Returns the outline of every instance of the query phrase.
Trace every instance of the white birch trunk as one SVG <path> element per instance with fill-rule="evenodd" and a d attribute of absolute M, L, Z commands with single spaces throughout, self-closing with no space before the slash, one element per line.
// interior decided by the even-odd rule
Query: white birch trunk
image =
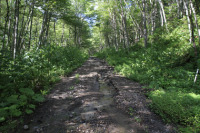
<path fill-rule="evenodd" d="M 183 0 L 184 5 L 186 13 L 187 18 L 188 26 L 190 37 L 189 42 L 192 43 L 192 36 L 191 25 L 189 17 L 189 12 L 186 2 Z"/>
<path fill-rule="evenodd" d="M 162 11 L 160 8 L 160 17 L 161 25 L 163 28 L 164 24 L 164 23 Z"/>
<path fill-rule="evenodd" d="M 190 4 L 194 17 L 197 30 L 198 34 L 199 42 L 199 46 L 200 44 L 200 28 L 199 30 L 198 20 L 196 16 L 196 12 L 193 5 L 192 1 L 190 0 Z"/>
<path fill-rule="evenodd" d="M 161 0 L 158 0 L 158 2 L 159 2 L 162 14 L 164 23 L 165 23 L 166 29 L 168 32 L 168 29 L 166 17 L 163 4 Z"/>
<path fill-rule="evenodd" d="M 144 0 L 143 1 L 142 5 L 143 3 L 143 19 L 144 33 L 144 46 L 147 47 L 147 38 L 148 40 L 147 36 L 147 32 L 146 19 L 146 1 Z"/>
<path fill-rule="evenodd" d="M 15 3 L 15 16 L 14 29 L 13 44 L 13 59 L 17 58 L 16 57 L 17 42 L 18 30 L 19 15 L 18 8 L 19 8 L 18 5 L 19 7 L 18 3 L 19 5 L 18 0 L 16 0 Z"/>

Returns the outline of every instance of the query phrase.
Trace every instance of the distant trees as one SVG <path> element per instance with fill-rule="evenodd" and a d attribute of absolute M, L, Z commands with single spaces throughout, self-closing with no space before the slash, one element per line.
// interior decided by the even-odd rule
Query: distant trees
<path fill-rule="evenodd" d="M 60 45 L 67 45 L 78 44 L 77 46 L 81 47 L 84 42 L 86 41 L 89 36 L 89 27 L 87 23 L 79 16 L 81 12 L 76 12 L 78 11 L 74 9 L 76 5 L 69 4 L 72 2 L 68 0 L 58 0 L 60 1 L 48 0 L 7 0 L 3 1 L 0 1 L 0 15 L 1 13 L 0 19 L 1 23 L 0 24 L 0 34 L 1 38 L 0 45 L 0 51 L 2 56 L 5 52 L 9 53 L 12 58 L 15 59 L 17 55 L 21 54 L 25 51 L 37 47 L 37 48 L 54 43 Z M 70 30 L 73 27 L 74 29 L 72 34 Z M 76 3 L 80 4 L 81 2 Z M 76 40 L 73 39 L 76 38 Z"/>
<path fill-rule="evenodd" d="M 195 35 L 197 34 L 200 41 L 200 32 L 198 24 L 198 20 L 197 15 L 199 15 L 199 8 L 200 2 L 197 0 L 173 0 L 169 1 L 165 0 L 122 0 L 117 1 L 109 0 L 99 0 L 95 2 L 98 3 L 97 14 L 98 18 L 98 22 L 100 25 L 98 31 L 95 27 L 93 32 L 101 32 L 101 35 L 105 42 L 106 46 L 111 47 L 115 47 L 118 51 L 119 47 L 127 49 L 136 42 L 142 39 L 146 48 L 149 40 L 148 37 L 156 33 L 158 28 L 162 32 L 169 32 L 173 29 L 168 24 L 183 18 L 186 17 L 188 24 L 188 28 L 190 35 L 190 43 L 193 43 L 193 46 L 196 47 L 195 40 Z"/>

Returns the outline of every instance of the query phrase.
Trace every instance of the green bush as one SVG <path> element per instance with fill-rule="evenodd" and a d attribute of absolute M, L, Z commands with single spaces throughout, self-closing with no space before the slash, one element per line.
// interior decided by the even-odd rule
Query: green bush
<path fill-rule="evenodd" d="M 43 102 L 44 100 L 43 94 L 47 94 L 50 85 L 58 81 L 59 81 L 61 75 L 68 74 L 78 67 L 87 59 L 87 55 L 83 53 L 80 49 L 73 47 L 62 47 L 51 45 L 52 46 L 47 46 L 40 49 L 35 48 L 25 53 L 21 56 L 19 56 L 14 60 L 12 60 L 7 52 L 4 56 L 0 55 L 1 64 L 0 73 L 0 122 L 1 126 L 0 130 L 5 130 L 10 128 L 14 120 L 13 118 L 21 116 L 25 114 L 32 114 L 38 102 Z M 15 121 L 14 124 L 12 125 L 16 125 Z"/>
<path fill-rule="evenodd" d="M 178 123 L 185 125 L 189 124 L 190 125 L 194 125 L 195 127 L 200 129 L 199 125 L 200 123 L 200 119 L 199 115 L 200 109 L 200 95 L 198 95 L 194 93 L 186 93 L 174 91 L 171 91 L 157 90 L 152 92 L 151 91 L 150 98 L 151 98 L 153 103 L 152 103 L 151 107 L 167 121 L 170 121 Z"/>
<path fill-rule="evenodd" d="M 151 42 L 148 48 L 142 47 L 141 42 L 131 47 L 128 55 L 126 50 L 122 50 L 116 51 L 114 49 L 110 50 L 105 49 L 104 51 L 97 54 L 97 56 L 106 59 L 110 65 L 115 66 L 115 70 L 121 74 L 131 79 L 139 82 L 143 84 L 152 90 L 149 94 L 149 97 L 152 101 L 151 108 L 157 113 L 167 122 L 173 122 L 188 127 L 187 129 L 191 132 L 195 130 L 196 132 L 200 131 L 200 119 L 199 115 L 200 109 L 200 87 L 199 76 L 196 83 L 194 85 L 194 80 L 196 69 L 199 68 L 199 57 L 195 57 L 193 45 L 188 43 L 189 35 L 186 27 L 180 26 L 173 30 L 173 32 L 165 34 L 166 33 L 160 34 L 155 34 L 149 37 Z M 197 47 L 198 52 L 200 47 Z"/>

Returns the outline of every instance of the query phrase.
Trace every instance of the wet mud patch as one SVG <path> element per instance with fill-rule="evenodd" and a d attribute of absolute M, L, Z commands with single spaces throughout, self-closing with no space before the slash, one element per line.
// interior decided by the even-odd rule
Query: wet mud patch
<path fill-rule="evenodd" d="M 153 133 L 169 133 L 174 132 L 173 127 L 162 122 L 162 120 L 153 113 L 152 113 L 148 107 L 148 101 L 143 92 L 141 85 L 114 73 L 113 68 L 109 66 L 103 61 L 97 58 L 92 57 L 68 77 L 63 77 L 61 82 L 55 85 L 54 88 L 46 98 L 46 102 L 41 105 L 31 116 L 27 116 L 23 125 L 19 126 L 14 133 L 146 133 L 144 132 Z M 24 130 L 24 125 L 29 126 L 28 129 Z"/>

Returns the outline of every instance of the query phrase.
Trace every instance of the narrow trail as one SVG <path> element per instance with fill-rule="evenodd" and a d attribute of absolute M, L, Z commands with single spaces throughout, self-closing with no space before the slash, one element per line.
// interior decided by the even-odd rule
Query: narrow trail
<path fill-rule="evenodd" d="M 36 110 L 34 114 L 26 118 L 24 124 L 29 126 L 28 130 L 23 129 L 23 126 L 18 128 L 14 133 L 170 133 L 174 132 L 172 126 L 163 123 L 160 118 L 150 111 L 147 105 L 150 101 L 146 99 L 143 93 L 145 91 L 139 84 L 114 73 L 113 68 L 109 66 L 103 61 L 93 57 L 84 63 L 82 67 L 79 68 L 68 77 L 63 77 L 61 82 L 55 85 L 54 88 L 47 97 L 45 102 Z"/>

